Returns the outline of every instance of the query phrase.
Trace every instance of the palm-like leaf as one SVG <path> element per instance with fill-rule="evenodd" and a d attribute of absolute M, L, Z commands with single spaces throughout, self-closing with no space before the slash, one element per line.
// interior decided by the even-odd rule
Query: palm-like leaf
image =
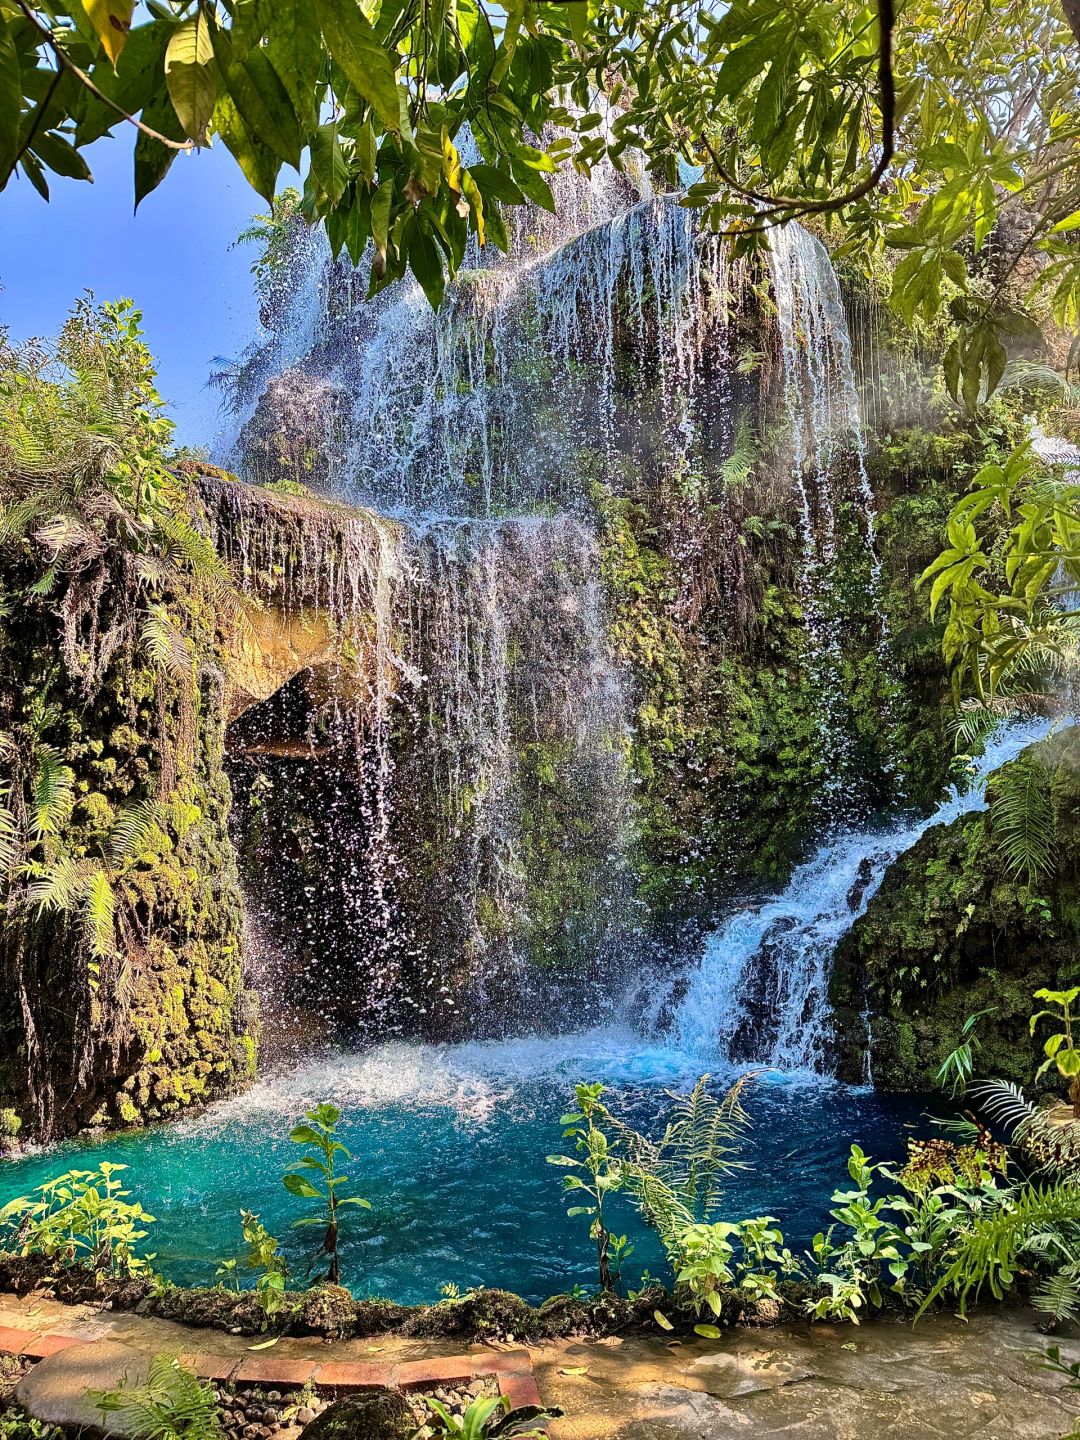
<path fill-rule="evenodd" d="M 91 1397 L 103 1414 L 114 1416 L 123 1432 L 138 1435 L 141 1440 L 225 1440 L 212 1389 L 201 1382 L 175 1359 L 165 1355 L 157 1355 L 150 1361 L 146 1382 L 138 1387 L 123 1383 L 116 1390 L 91 1393 Z"/>
<path fill-rule="evenodd" d="M 1000 769 L 995 777 L 992 788 L 990 811 L 994 840 L 1011 872 L 1033 886 L 1053 873 L 1055 862 L 1056 838 L 1050 778 L 1045 768 L 1030 756 L 1023 756 Z"/>

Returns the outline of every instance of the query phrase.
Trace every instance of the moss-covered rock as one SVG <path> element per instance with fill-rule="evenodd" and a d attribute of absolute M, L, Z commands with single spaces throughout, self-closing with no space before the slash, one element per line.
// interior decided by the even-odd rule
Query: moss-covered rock
<path fill-rule="evenodd" d="M 842 1077 L 858 1081 L 866 1075 L 867 1013 L 870 1017 L 870 1068 L 876 1085 L 893 1090 L 930 1089 L 943 1059 L 957 1046 L 966 1016 L 985 1009 L 979 1028 L 978 1071 L 1027 1084 L 1035 1067 L 1027 1020 L 1036 1007 L 1032 993 L 1041 986 L 1068 986 L 1080 979 L 1080 726 L 1070 726 L 1028 749 L 990 780 L 988 809 L 930 829 L 890 867 L 866 911 L 838 947 L 830 986 Z M 1052 824 L 1051 862 L 1033 880 L 1008 862 L 1000 801 L 1018 766 L 1030 767 Z"/>
<path fill-rule="evenodd" d="M 331 1405 L 304 1430 L 305 1440 L 406 1440 L 416 1431 L 416 1422 L 406 1399 L 400 1392 L 387 1389 L 377 1389 L 342 1399 Z"/>

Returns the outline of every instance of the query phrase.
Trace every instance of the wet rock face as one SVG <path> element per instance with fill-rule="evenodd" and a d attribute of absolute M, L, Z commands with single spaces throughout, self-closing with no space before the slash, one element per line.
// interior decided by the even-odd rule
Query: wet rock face
<path fill-rule="evenodd" d="M 1080 727 L 1074 725 L 1029 748 L 989 783 L 989 810 L 930 829 L 890 867 L 866 910 L 838 946 L 830 987 L 842 1078 L 857 1082 L 866 1077 L 867 1013 L 870 1017 L 870 1071 L 877 1086 L 895 1090 L 932 1089 L 939 1065 L 958 1042 L 966 1016 L 986 1009 L 979 1027 L 979 1073 L 1027 1084 L 1036 1066 L 1028 1026 L 1037 987 L 1076 984 L 1080 969 Z M 1032 882 L 1011 870 L 995 829 L 995 793 L 1000 793 L 1005 771 L 1020 764 L 1035 766 L 1053 818 L 1053 864 Z"/>
<path fill-rule="evenodd" d="M 288 370 L 270 379 L 242 436 L 247 477 L 261 485 L 284 481 L 305 486 L 321 493 L 328 492 L 332 466 L 341 458 L 345 437 L 346 400 L 340 391 L 326 381 L 297 370 Z"/>

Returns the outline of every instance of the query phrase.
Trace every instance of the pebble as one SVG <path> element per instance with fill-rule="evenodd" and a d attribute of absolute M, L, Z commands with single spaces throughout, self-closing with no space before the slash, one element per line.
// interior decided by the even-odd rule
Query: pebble
<path fill-rule="evenodd" d="M 316 1412 L 311 1408 L 305 1407 L 297 1411 L 295 1418 L 296 1423 L 301 1426 L 305 1426 L 312 1423 L 316 1418 Z"/>

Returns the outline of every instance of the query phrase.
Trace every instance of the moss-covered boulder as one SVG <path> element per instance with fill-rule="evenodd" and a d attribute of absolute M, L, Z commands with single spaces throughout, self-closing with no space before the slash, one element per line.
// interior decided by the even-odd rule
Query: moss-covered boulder
<path fill-rule="evenodd" d="M 1036 988 L 1066 986 L 1080 980 L 1080 726 L 1070 726 L 1033 746 L 995 774 L 988 788 L 989 809 L 932 828 L 892 864 L 864 914 L 837 948 L 831 985 L 841 1076 L 854 1082 L 866 1077 L 869 1038 L 869 1069 L 877 1086 L 893 1090 L 929 1089 L 944 1058 L 958 1043 L 966 1016 L 986 1010 L 979 1024 L 978 1071 L 1026 1084 L 1036 1067 L 1028 1026 Z M 1020 867 L 1010 843 L 1009 810 L 1022 787 L 1033 819 L 1046 829 L 1045 859 L 1033 874 Z"/>
<path fill-rule="evenodd" d="M 403 1395 L 395 1391 L 380 1389 L 348 1397 L 328 1407 L 303 1433 L 306 1440 L 406 1440 L 416 1431 L 416 1423 L 409 1406 Z"/>

